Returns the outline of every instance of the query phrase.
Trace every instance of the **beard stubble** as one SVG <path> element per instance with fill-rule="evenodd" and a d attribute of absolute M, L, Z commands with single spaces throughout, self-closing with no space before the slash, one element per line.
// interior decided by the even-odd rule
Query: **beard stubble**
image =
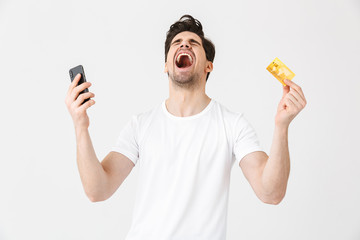
<path fill-rule="evenodd" d="M 174 86 L 178 88 L 190 90 L 195 89 L 200 85 L 200 81 L 199 74 L 197 73 L 189 74 L 179 73 L 175 73 L 175 68 L 172 74 L 167 73 L 170 78 Z"/>

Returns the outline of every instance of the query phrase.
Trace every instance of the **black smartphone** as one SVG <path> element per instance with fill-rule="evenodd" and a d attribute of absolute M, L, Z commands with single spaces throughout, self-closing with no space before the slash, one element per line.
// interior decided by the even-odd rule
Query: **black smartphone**
<path fill-rule="evenodd" d="M 81 77 L 78 83 L 78 85 L 82 84 L 82 83 L 86 82 L 86 79 L 83 66 L 81 65 L 79 65 L 75 67 L 70 69 L 69 72 L 71 81 L 71 83 L 79 72 L 81 75 Z M 89 92 L 88 88 L 87 88 L 82 91 L 81 91 L 79 95 L 83 93 Z M 88 98 L 84 100 L 82 104 L 91 99 L 89 98 Z"/>

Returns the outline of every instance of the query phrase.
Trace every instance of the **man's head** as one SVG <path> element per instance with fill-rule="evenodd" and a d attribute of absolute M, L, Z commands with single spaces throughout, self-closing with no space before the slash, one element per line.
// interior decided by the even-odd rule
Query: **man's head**
<path fill-rule="evenodd" d="M 166 37 L 165 46 L 165 72 L 167 72 L 170 78 L 174 80 L 179 80 L 176 82 L 183 83 L 192 81 L 196 78 L 202 78 L 205 73 L 206 75 L 206 82 L 212 69 L 212 65 L 215 55 L 215 47 L 212 42 L 204 37 L 201 23 L 196 19 L 189 15 L 185 15 L 180 18 L 180 20 L 171 25 Z"/>

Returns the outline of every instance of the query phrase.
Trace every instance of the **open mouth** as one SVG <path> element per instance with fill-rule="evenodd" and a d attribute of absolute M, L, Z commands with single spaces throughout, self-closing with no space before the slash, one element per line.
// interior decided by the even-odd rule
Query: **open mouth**
<path fill-rule="evenodd" d="M 177 56 L 176 61 L 176 66 L 179 68 L 185 68 L 189 67 L 193 64 L 193 60 L 191 56 L 192 55 L 190 55 L 186 53 L 181 53 Z"/>

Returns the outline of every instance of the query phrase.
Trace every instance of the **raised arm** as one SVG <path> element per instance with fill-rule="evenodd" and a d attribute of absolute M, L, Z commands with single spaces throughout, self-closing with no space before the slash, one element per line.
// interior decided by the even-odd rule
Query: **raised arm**
<path fill-rule="evenodd" d="M 281 202 L 285 195 L 290 171 L 290 161 L 288 145 L 288 130 L 290 123 L 295 117 L 306 105 L 306 100 L 301 88 L 292 81 L 285 80 L 286 86 L 283 87 L 283 96 L 278 106 L 277 113 L 275 119 L 275 128 L 269 157 L 265 152 L 254 152 L 247 155 L 239 162 L 243 172 L 259 199 L 266 203 L 273 204 L 277 204 Z"/>
<path fill-rule="evenodd" d="M 95 153 L 88 130 L 84 130 L 76 131 L 77 151 L 77 163 L 83 187 L 88 198 L 93 202 L 103 201 L 111 197 L 120 186 L 129 174 L 135 165 L 128 157 L 120 153 L 111 151 L 100 164 L 99 160 L 98 160 Z"/>
<path fill-rule="evenodd" d="M 275 128 L 273 140 L 270 152 L 270 157 L 264 152 L 254 152 L 246 155 L 240 162 L 240 166 L 246 178 L 250 184 L 258 198 L 265 203 L 278 205 L 285 196 L 290 169 L 290 163 L 287 139 L 287 130 L 283 129 Z"/>
<path fill-rule="evenodd" d="M 89 199 L 94 202 L 106 200 L 114 193 L 131 171 L 134 166 L 133 162 L 125 156 L 116 152 L 110 152 L 101 163 L 99 161 L 97 157 L 88 131 L 89 123 L 89 119 L 86 110 L 95 103 L 93 99 L 82 104 L 84 99 L 96 96 L 90 92 L 84 93 L 79 95 L 80 92 L 91 85 L 89 81 L 76 86 L 80 78 L 80 74 L 75 77 L 75 78 L 69 87 L 65 102 L 73 120 L 75 129 L 77 148 L 77 164 L 84 190 Z"/>

